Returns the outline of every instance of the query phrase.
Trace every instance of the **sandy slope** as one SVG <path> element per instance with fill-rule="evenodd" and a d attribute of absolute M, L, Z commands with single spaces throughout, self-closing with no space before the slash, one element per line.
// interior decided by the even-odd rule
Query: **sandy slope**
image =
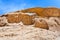
<path fill-rule="evenodd" d="M 21 25 L 12 25 L 8 26 L 0 27 L 0 40 L 54 40 L 58 37 L 57 32 L 55 32 L 43 29 L 38 28 L 34 28 L 33 25 L 29 26 Z"/>

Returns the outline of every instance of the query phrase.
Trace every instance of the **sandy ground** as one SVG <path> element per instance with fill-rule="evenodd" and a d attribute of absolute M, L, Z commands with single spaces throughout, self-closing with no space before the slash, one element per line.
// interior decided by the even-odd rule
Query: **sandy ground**
<path fill-rule="evenodd" d="M 29 26 L 21 25 L 12 25 L 8 26 L 0 27 L 0 40 L 58 40 L 60 39 L 60 36 L 59 38 L 57 32 L 55 32 L 43 29 L 39 28 L 36 28 L 32 26 L 34 25 Z M 57 38 L 58 38 L 59 39 L 57 39 Z"/>

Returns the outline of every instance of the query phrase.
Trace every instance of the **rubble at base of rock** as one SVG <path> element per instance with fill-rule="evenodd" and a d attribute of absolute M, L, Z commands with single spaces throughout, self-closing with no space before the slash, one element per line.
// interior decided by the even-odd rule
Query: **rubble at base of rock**
<path fill-rule="evenodd" d="M 30 26 L 17 25 L 13 26 L 7 26 L 0 28 L 0 39 L 3 40 L 8 40 L 6 39 L 10 40 L 8 39 L 13 40 L 13 39 L 16 40 L 55 40 L 58 36 L 56 32 L 51 31 L 44 29 L 37 28 Z"/>

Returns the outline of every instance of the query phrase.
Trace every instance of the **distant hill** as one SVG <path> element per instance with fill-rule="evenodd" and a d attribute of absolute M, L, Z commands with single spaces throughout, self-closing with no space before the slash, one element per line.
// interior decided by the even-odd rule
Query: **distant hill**
<path fill-rule="evenodd" d="M 41 15 L 42 17 L 43 14 L 42 13 L 44 10 L 44 8 L 37 7 L 33 8 L 30 8 L 23 10 L 20 11 L 26 13 L 26 12 L 31 13 L 38 13 L 36 14 L 40 16 Z"/>
<path fill-rule="evenodd" d="M 33 8 L 30 8 L 22 10 L 20 11 L 25 13 L 29 12 L 27 13 L 35 13 L 40 16 L 44 17 L 45 16 L 60 16 L 60 9 L 58 8 L 52 7 L 46 8 L 37 7 Z"/>

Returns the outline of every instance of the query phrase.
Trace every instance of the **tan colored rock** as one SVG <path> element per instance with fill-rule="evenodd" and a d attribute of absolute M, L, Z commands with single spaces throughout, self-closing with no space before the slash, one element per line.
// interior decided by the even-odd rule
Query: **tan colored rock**
<path fill-rule="evenodd" d="M 21 20 L 22 19 L 20 14 L 8 14 L 7 17 L 8 23 L 19 23 Z"/>
<path fill-rule="evenodd" d="M 44 8 L 38 7 L 34 7 L 36 8 L 30 8 L 22 10 L 20 11 L 25 13 L 29 12 L 31 13 L 35 13 L 39 16 L 44 17 L 50 16 L 48 17 L 55 17 L 60 16 L 60 9 L 58 8 L 52 7 Z"/>
<path fill-rule="evenodd" d="M 49 28 L 45 20 L 44 20 L 37 18 L 37 20 L 35 20 L 35 25 L 34 23 L 35 26 L 34 27 L 46 29 L 50 29 Z"/>
<path fill-rule="evenodd" d="M 7 20 L 6 17 L 0 17 L 0 27 L 5 26 L 7 24 Z"/>
<path fill-rule="evenodd" d="M 60 15 L 59 9 L 57 8 L 45 8 L 45 10 L 41 13 L 45 15 L 45 17 L 59 17 Z"/>
<path fill-rule="evenodd" d="M 26 13 L 35 13 L 39 16 L 43 16 L 45 14 L 42 14 L 42 11 L 44 11 L 44 8 L 38 7 L 34 7 L 36 8 L 30 8 L 22 10 L 21 11 L 21 12 Z"/>
<path fill-rule="evenodd" d="M 35 18 L 35 14 L 33 13 L 25 13 L 20 15 L 22 15 L 22 23 L 26 25 L 30 25 L 34 23 L 33 19 Z"/>

